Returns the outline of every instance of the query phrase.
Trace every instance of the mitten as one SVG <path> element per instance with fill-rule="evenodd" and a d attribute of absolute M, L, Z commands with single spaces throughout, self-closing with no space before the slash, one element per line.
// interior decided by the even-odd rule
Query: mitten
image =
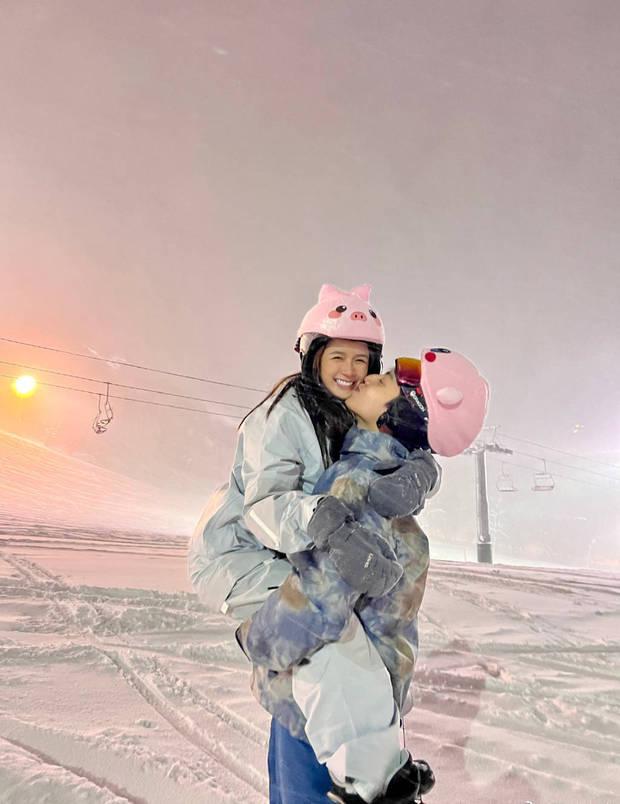
<path fill-rule="evenodd" d="M 412 452 L 409 459 L 401 466 L 389 474 L 377 476 L 370 484 L 368 496 L 369 503 L 377 513 L 388 518 L 405 516 L 420 513 L 424 506 L 426 496 L 435 486 L 439 478 L 439 472 L 437 464 L 429 452 L 421 449 Z"/>
<path fill-rule="evenodd" d="M 338 498 L 331 496 L 327 496 L 320 500 L 308 525 L 307 533 L 317 548 L 322 549 L 327 549 L 331 538 L 343 525 L 354 522 L 353 513 L 347 505 Z"/>
<path fill-rule="evenodd" d="M 403 570 L 388 542 L 380 535 L 354 522 L 344 523 L 331 538 L 328 554 L 335 565 L 341 577 L 355 590 L 370 597 L 381 597 L 391 590 L 401 578 Z"/>

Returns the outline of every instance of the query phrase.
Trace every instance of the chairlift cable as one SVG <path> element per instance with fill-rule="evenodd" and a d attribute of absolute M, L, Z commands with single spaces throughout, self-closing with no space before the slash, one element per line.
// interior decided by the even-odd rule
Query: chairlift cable
<path fill-rule="evenodd" d="M 149 400 L 137 399 L 137 398 L 115 395 L 110 395 L 109 399 L 115 399 L 177 410 L 180 410 L 215 416 L 219 416 L 239 420 L 243 417 L 237 415 L 194 408 Z M 41 381 L 38 385 L 64 390 L 88 394 L 92 396 L 100 396 L 100 392 L 43 382 Z M 0 377 L 11 379 L 17 379 L 16 376 L 4 374 L 0 373 Z"/>
<path fill-rule="evenodd" d="M 0 336 L 0 341 L 16 344 L 32 348 L 40 349 L 81 358 L 104 362 L 118 366 L 131 368 L 195 381 L 262 393 L 267 393 L 267 390 L 238 384 L 224 382 L 203 377 L 190 375 L 182 373 L 150 367 L 140 364 L 127 362 L 122 360 L 85 354 L 43 345 L 23 341 L 6 337 Z"/>
<path fill-rule="evenodd" d="M 130 385 L 89 377 L 39 367 L 29 366 L 24 364 L 0 360 L 0 364 L 15 367 L 20 367 L 26 370 L 51 374 L 55 375 L 84 381 L 93 382 L 130 390 L 136 390 L 161 395 L 194 401 L 216 404 L 224 406 L 240 408 L 244 410 L 250 410 L 249 406 L 241 405 L 222 401 L 163 391 L 162 390 Z"/>
<path fill-rule="evenodd" d="M 570 476 L 554 471 L 553 476 L 569 480 L 603 490 L 613 490 L 612 487 Z M 512 461 L 509 461 L 509 465 L 532 472 L 533 471 L 532 467 Z M 488 452 L 489 457 L 494 460 L 498 460 L 498 457 Z"/>
<path fill-rule="evenodd" d="M 502 431 L 499 435 L 500 439 L 504 438 L 510 440 L 516 441 L 539 447 L 546 450 L 559 453 L 571 457 L 589 461 L 598 465 L 608 467 L 608 468 L 620 470 L 620 465 L 611 463 L 575 453 L 541 444 L 536 442 L 518 437 L 512 436 Z M 485 429 L 500 429 L 496 426 L 488 425 Z"/>
<path fill-rule="evenodd" d="M 602 477 L 608 480 L 616 483 L 620 483 L 620 479 L 606 474 L 589 469 L 568 464 L 548 458 L 543 458 L 539 455 L 535 455 L 518 450 L 513 450 L 513 453 L 537 460 L 582 472 Z"/>

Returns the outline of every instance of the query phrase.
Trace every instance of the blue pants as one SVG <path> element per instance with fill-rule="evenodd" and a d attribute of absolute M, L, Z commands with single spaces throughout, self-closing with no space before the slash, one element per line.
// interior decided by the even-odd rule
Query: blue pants
<path fill-rule="evenodd" d="M 332 784 L 327 768 L 319 763 L 310 745 L 294 737 L 280 724 L 273 718 L 271 724 L 268 757 L 269 785 L 269 804 L 327 804 L 326 795 Z"/>

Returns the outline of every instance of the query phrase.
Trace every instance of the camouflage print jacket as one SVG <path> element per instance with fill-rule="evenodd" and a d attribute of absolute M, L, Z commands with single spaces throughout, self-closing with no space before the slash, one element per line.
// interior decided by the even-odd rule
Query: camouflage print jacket
<path fill-rule="evenodd" d="M 240 645 L 253 664 L 252 689 L 259 703 L 296 737 L 305 739 L 305 718 L 292 697 L 292 668 L 325 644 L 339 639 L 352 615 L 356 613 L 379 652 L 390 674 L 396 703 L 403 715 L 418 649 L 417 614 L 423 597 L 429 563 L 428 539 L 412 516 L 389 519 L 382 518 L 369 506 L 367 499 L 370 482 L 377 477 L 374 469 L 398 468 L 409 459 L 410 453 L 390 435 L 354 428 L 347 433 L 339 460 L 323 473 L 314 490 L 315 494 L 331 494 L 344 500 L 352 509 L 358 522 L 381 533 L 395 552 L 405 572 L 397 584 L 386 596 L 372 599 L 355 592 L 339 575 L 331 560 L 325 552 L 314 549 L 288 555 L 294 569 L 279 589 L 273 592 L 257 612 L 238 628 L 237 637 Z"/>

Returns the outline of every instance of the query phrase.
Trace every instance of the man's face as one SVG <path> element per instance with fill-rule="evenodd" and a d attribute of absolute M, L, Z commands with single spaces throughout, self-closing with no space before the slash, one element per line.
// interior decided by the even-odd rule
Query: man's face
<path fill-rule="evenodd" d="M 386 410 L 390 402 L 397 398 L 400 393 L 400 389 L 392 371 L 378 375 L 368 375 L 356 388 L 346 402 L 348 409 L 355 414 L 360 424 L 376 429 L 376 422 Z"/>
<path fill-rule="evenodd" d="M 368 346 L 365 342 L 340 339 L 332 339 L 327 344 L 320 358 L 319 369 L 320 379 L 327 390 L 334 396 L 343 401 L 348 399 L 361 381 L 366 377 L 369 363 L 369 351 Z"/>

